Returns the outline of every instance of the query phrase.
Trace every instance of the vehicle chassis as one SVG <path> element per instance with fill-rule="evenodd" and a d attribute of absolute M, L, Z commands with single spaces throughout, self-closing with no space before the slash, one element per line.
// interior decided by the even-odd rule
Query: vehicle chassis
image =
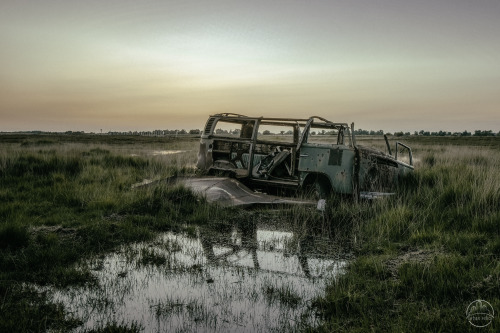
<path fill-rule="evenodd" d="M 337 123 L 315 116 L 305 119 L 285 118 L 251 117 L 230 113 L 210 115 L 202 134 L 198 158 L 197 167 L 208 174 L 233 176 L 253 189 L 267 190 L 272 189 L 285 189 L 311 191 L 316 198 L 323 198 L 333 193 L 353 196 L 356 200 L 361 193 L 385 192 L 394 190 L 400 178 L 414 169 L 411 148 L 400 142 L 396 142 L 396 153 L 393 157 L 386 135 L 384 135 L 389 154 L 356 144 L 356 137 L 354 133 L 354 124 Z M 289 129 L 287 133 L 273 134 L 261 130 L 266 127 Z M 234 131 L 224 131 L 217 128 L 219 122 L 236 126 Z M 405 161 L 398 159 L 398 151 L 405 152 Z M 319 138 L 330 142 L 315 142 Z"/>

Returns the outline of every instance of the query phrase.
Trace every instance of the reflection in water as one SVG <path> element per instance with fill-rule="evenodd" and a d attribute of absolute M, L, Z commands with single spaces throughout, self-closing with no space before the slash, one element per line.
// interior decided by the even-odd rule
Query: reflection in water
<path fill-rule="evenodd" d="M 260 229 L 253 224 L 234 225 L 222 232 L 209 228 L 200 228 L 195 238 L 173 233 L 165 233 L 153 243 L 140 243 L 124 247 L 117 252 L 83 264 L 92 266 L 100 287 L 85 287 L 54 291 L 54 298 L 63 302 L 67 308 L 84 322 L 81 330 L 100 327 L 112 322 L 130 324 L 136 321 L 146 332 L 165 331 L 208 331 L 212 332 L 292 330 L 303 322 L 313 326 L 317 319 L 310 307 L 310 300 L 323 293 L 326 279 L 340 273 L 346 262 L 327 255 L 320 255 L 312 237 L 301 237 L 288 230 Z"/>
<path fill-rule="evenodd" d="M 255 224 L 247 223 L 236 226 L 231 231 L 231 237 L 209 229 L 202 229 L 199 237 L 205 256 L 210 263 L 223 264 L 272 271 L 310 278 L 320 277 L 328 273 L 328 268 L 336 265 L 340 261 L 332 259 L 332 254 L 319 256 L 314 247 L 314 237 L 308 236 L 299 238 L 293 232 L 272 230 L 258 229 Z"/>

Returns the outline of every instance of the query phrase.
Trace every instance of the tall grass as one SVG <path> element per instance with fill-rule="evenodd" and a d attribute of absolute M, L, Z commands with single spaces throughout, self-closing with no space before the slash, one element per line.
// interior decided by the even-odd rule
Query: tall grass
<path fill-rule="evenodd" d="M 80 253 L 108 248 L 121 242 L 148 238 L 153 230 L 165 230 L 179 225 L 206 221 L 221 211 L 206 204 L 189 190 L 179 186 L 172 187 L 164 185 L 132 189 L 132 184 L 139 182 L 154 172 L 156 177 L 163 178 L 176 174 L 195 171 L 178 169 L 154 159 L 116 155 L 100 147 L 87 150 L 73 150 L 64 154 L 42 151 L 32 152 L 20 150 L 10 155 L 3 154 L 0 159 L 0 181 L 2 186 L 0 190 L 0 247 L 5 250 L 0 257 L 0 267 L 7 268 L 1 271 L 4 276 L 16 272 L 39 282 L 43 280 L 52 281 L 58 277 L 45 274 L 39 275 L 36 268 L 49 268 L 73 262 Z M 61 252 L 53 249 L 66 246 L 69 242 L 73 243 L 72 248 Z M 13 256 L 22 261 L 12 265 Z M 57 233 L 46 226 L 58 226 Z"/>
<path fill-rule="evenodd" d="M 301 238 L 317 240 L 327 236 L 336 239 L 342 251 L 352 251 L 356 256 L 344 275 L 331 282 L 324 296 L 313 303 L 325 321 L 319 331 L 466 331 L 474 329 L 464 317 L 468 303 L 480 298 L 488 301 L 500 312 L 500 174 L 498 170 L 500 159 L 499 140 L 480 141 L 474 138 L 442 141 L 412 138 L 416 172 L 401 180 L 397 195 L 379 201 L 355 203 L 341 198 L 332 198 L 324 213 L 300 206 L 269 212 L 269 219 L 283 219 L 293 222 Z M 73 264 L 84 257 L 106 251 L 126 242 L 150 239 L 156 231 L 184 229 L 195 223 L 236 220 L 240 223 L 254 223 L 255 214 L 209 205 L 183 187 L 162 185 L 132 189 L 132 185 L 145 179 L 157 180 L 174 175 L 193 174 L 197 150 L 197 142 L 155 138 L 135 140 L 108 138 L 106 143 L 99 143 L 97 137 L 47 137 L 2 137 L 0 141 L 0 309 L 0 331 L 23 331 L 66 330 L 77 325 L 59 305 L 50 303 L 44 296 L 23 286 L 25 282 L 63 286 L 94 283 L 90 271 L 74 269 Z M 267 290 L 271 301 L 289 294 L 278 288 Z M 154 155 L 150 152 L 166 149 L 183 150 L 182 154 Z M 384 149 L 385 144 L 382 140 L 360 139 L 363 143 Z M 485 331 L 494 331 L 500 323 L 498 315 Z M 149 256 L 153 264 L 159 258 Z"/>
<path fill-rule="evenodd" d="M 192 223 L 201 223 L 223 216 L 225 212 L 207 204 L 186 188 L 162 185 L 132 189 L 132 184 L 148 179 L 162 179 L 173 175 L 195 173 L 194 169 L 188 166 L 194 163 L 196 156 L 192 143 L 183 144 L 188 153 L 160 156 L 151 155 L 151 147 L 141 146 L 133 154 L 123 153 L 123 147 L 93 144 L 61 143 L 57 139 L 53 141 L 34 144 L 3 142 L 0 158 L 0 331 L 15 331 L 16 326 L 24 331 L 42 331 L 52 328 L 57 330 L 65 315 L 61 306 L 48 303 L 47 299 L 23 287 L 24 282 L 59 285 L 90 284 L 94 282 L 92 274 L 84 269 L 76 270 L 73 264 L 84 257 L 106 251 L 125 242 L 150 239 L 157 230 L 181 229 Z M 52 316 L 55 321 L 47 320 L 45 316 Z M 24 315 L 34 313 L 30 319 Z M 166 149 L 159 146 L 152 149 Z"/>
<path fill-rule="evenodd" d="M 461 146 L 415 145 L 417 160 L 415 173 L 402 181 L 397 195 L 382 201 L 357 205 L 346 202 L 331 206 L 327 213 L 328 223 L 344 225 L 344 236 L 349 238 L 357 257 L 350 265 L 346 274 L 330 284 L 325 297 L 317 300 L 316 305 L 326 321 L 319 331 L 358 331 L 385 330 L 394 332 L 451 331 L 471 331 L 475 329 L 464 316 L 468 304 L 477 299 L 488 300 L 497 312 L 500 307 L 500 174 L 497 169 L 500 164 L 500 153 L 497 149 Z M 495 331 L 500 323 L 497 315 L 493 323 L 484 331 Z"/>

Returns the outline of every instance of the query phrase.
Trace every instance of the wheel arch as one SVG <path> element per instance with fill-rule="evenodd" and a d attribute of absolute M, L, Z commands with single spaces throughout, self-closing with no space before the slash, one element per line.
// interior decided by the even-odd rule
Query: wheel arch
<path fill-rule="evenodd" d="M 306 175 L 301 185 L 301 188 L 304 189 L 318 181 L 327 186 L 330 193 L 335 192 L 335 188 L 334 188 L 330 179 L 326 174 L 318 172 L 311 172 Z"/>

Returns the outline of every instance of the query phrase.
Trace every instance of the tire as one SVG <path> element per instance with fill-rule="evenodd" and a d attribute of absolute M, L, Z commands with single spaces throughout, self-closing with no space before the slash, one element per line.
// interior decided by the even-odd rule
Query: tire
<path fill-rule="evenodd" d="M 321 199 L 326 199 L 330 196 L 331 192 L 331 187 L 329 183 L 328 185 L 328 180 L 322 177 L 317 177 L 314 182 L 306 187 L 306 195 L 307 197 L 317 201 Z"/>

